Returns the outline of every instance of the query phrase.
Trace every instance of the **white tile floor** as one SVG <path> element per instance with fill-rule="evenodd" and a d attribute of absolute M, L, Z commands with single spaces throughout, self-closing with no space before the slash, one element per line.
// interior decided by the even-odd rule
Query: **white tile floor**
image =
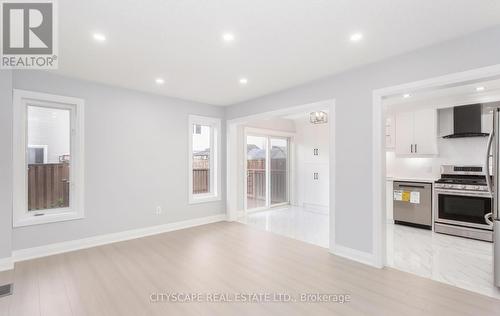
<path fill-rule="evenodd" d="M 389 266 L 425 277 L 500 299 L 500 291 L 492 284 L 492 244 L 485 242 L 440 234 L 427 230 L 392 224 L 387 224 L 387 261 Z M 273 210 L 252 213 L 241 219 L 242 222 L 254 227 L 328 248 L 329 224 L 328 215 L 303 209 L 303 208 L 292 206 Z"/>
<path fill-rule="evenodd" d="M 240 219 L 240 221 L 254 227 L 292 238 L 300 240 L 324 247 L 328 249 L 329 243 L 329 215 L 315 211 L 293 206 L 287 207 L 250 213 L 244 218 Z"/>
<path fill-rule="evenodd" d="M 392 267 L 425 277 L 500 299 L 500 290 L 493 285 L 493 254 L 492 243 L 436 233 L 429 230 L 391 224 L 387 224 L 387 264 Z"/>

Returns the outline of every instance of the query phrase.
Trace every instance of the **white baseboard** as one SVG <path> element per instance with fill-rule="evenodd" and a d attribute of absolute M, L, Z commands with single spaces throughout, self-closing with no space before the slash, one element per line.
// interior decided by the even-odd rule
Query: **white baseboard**
<path fill-rule="evenodd" d="M 107 244 L 122 241 L 144 237 L 172 231 L 208 224 L 227 220 L 225 213 L 217 215 L 176 222 L 155 226 L 130 230 L 126 231 L 96 236 L 70 241 L 51 244 L 37 247 L 15 250 L 12 254 L 11 263 L 58 254 Z M 1 268 L 1 260 L 0 262 L 0 270 Z"/>
<path fill-rule="evenodd" d="M 371 266 L 375 267 L 380 268 L 377 264 L 374 257 L 373 253 L 370 253 L 339 245 L 335 245 L 333 248 L 332 254 L 343 257 L 347 259 L 351 260 Z"/>
<path fill-rule="evenodd" d="M 0 258 L 0 272 L 3 271 L 9 270 L 13 269 L 14 265 L 14 263 L 11 257 L 6 257 L 8 258 Z"/>

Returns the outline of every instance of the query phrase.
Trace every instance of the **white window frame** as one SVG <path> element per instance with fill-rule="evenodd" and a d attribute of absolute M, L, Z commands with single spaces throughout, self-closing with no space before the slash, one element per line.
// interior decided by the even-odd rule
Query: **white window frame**
<path fill-rule="evenodd" d="M 208 202 L 221 200 L 220 192 L 221 172 L 220 150 L 221 142 L 221 119 L 212 117 L 208 117 L 196 115 L 189 115 L 188 124 L 188 184 L 189 204 L 203 203 Z M 193 143 L 193 125 L 199 125 L 210 126 L 210 193 L 193 194 Z"/>
<path fill-rule="evenodd" d="M 79 219 L 84 218 L 84 100 L 77 98 L 41 93 L 23 90 L 13 89 L 13 96 L 13 152 L 13 227 L 18 227 L 55 222 Z M 28 211 L 27 150 L 28 146 L 27 139 L 27 110 L 27 106 L 36 106 L 70 110 L 71 131 L 70 144 L 71 165 L 70 174 L 70 207 L 36 211 Z"/>

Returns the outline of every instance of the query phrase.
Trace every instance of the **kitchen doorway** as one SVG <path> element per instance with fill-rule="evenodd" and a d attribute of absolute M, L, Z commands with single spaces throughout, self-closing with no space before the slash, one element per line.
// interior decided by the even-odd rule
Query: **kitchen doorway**
<path fill-rule="evenodd" d="M 488 120 L 491 116 L 486 105 L 500 100 L 500 66 L 493 66 L 374 91 L 373 157 L 374 219 L 373 233 L 374 265 L 391 267 L 493 297 L 500 298 L 500 290 L 494 285 L 493 274 L 495 264 L 491 242 L 479 237 L 471 228 L 457 225 L 454 230 L 442 230 L 440 210 L 448 207 L 440 196 L 441 188 L 451 189 L 454 195 L 468 191 L 484 191 L 481 183 L 486 181 L 487 168 L 485 162 L 487 135 L 492 129 Z M 464 137 L 452 131 L 463 127 L 453 123 L 454 118 L 469 108 L 477 113 L 477 126 L 484 127 L 490 126 L 489 131 L 484 132 L 480 130 Z M 406 212 L 402 218 L 395 207 L 402 210 L 410 209 L 414 212 L 423 210 L 430 218 L 423 220 Z M 432 187 L 428 195 L 412 187 Z M 463 202 L 453 208 L 463 210 Z M 474 121 L 473 116 L 467 115 L 467 121 Z M 480 206 L 475 202 L 474 207 L 481 211 Z M 484 230 L 480 231 L 491 235 L 491 231 Z M 426 211 L 428 204 L 432 210 Z M 466 181 L 459 184 L 453 184 L 460 181 Z M 469 185 L 472 180 L 476 185 Z"/>

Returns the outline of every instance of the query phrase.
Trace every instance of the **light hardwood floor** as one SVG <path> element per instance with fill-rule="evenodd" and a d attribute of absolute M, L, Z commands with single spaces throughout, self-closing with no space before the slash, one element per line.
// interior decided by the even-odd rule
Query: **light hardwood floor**
<path fill-rule="evenodd" d="M 0 315 L 187 315 L 419 315 L 500 315 L 500 301 L 393 269 L 376 269 L 329 254 L 326 249 L 249 227 L 239 223 L 222 222 L 173 232 L 17 263 L 13 271 L 0 273 L 0 282 L 14 281 L 14 294 L 0 299 Z M 155 292 L 217 293 L 287 293 L 295 297 L 301 293 L 350 294 L 351 302 L 342 304 L 336 303 L 180 303 L 150 302 L 150 294 Z"/>

